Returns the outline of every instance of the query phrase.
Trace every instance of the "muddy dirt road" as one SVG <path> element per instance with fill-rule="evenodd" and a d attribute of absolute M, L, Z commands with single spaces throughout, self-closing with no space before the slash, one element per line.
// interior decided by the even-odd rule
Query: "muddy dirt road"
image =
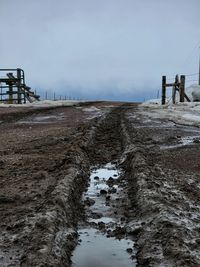
<path fill-rule="evenodd" d="M 199 142 L 200 132 L 198 128 L 183 126 L 164 120 L 147 118 L 137 104 L 97 102 L 95 103 L 85 103 L 72 107 L 44 108 L 12 108 L 0 110 L 0 219 L 0 266 L 41 266 L 85 266 L 89 267 L 126 266 L 200 266 L 200 207 Z M 103 244 L 116 249 L 107 254 L 109 249 L 103 251 Z M 87 245 L 92 244 L 92 254 L 87 255 L 91 248 Z M 86 259 L 82 258 L 86 254 Z"/>

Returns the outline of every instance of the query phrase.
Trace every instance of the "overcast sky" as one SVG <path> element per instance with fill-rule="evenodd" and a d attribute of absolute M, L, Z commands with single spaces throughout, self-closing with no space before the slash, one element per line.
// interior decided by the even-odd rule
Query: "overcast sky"
<path fill-rule="evenodd" d="M 198 72 L 198 63 L 200 40 L 200 0 L 15 0 L 0 0 L 0 68 L 14 68 L 19 67 L 25 70 L 27 85 L 42 91 L 56 92 L 61 95 L 89 98 L 119 99 L 132 101 L 156 97 L 157 92 L 160 87 L 162 74 L 171 78 L 176 74 L 192 74 Z M 197 79 L 197 76 L 190 76 L 187 80 Z"/>

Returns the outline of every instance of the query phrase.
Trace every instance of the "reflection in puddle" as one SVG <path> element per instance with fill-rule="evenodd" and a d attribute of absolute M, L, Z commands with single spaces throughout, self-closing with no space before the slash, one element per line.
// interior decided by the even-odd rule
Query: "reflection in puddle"
<path fill-rule="evenodd" d="M 118 240 L 114 238 L 108 238 L 104 235 L 95 229 L 82 229 L 80 236 L 81 240 L 82 240 L 81 244 L 76 249 L 73 256 L 73 260 L 74 262 L 72 266 L 77 267 L 127 267 L 134 266 L 133 263 L 134 263 L 130 256 L 127 252 L 127 248 L 132 249 L 132 241 L 127 239 Z"/>
<path fill-rule="evenodd" d="M 43 123 L 49 123 L 54 122 L 59 120 L 59 121 L 64 119 L 64 113 L 61 113 L 57 115 L 43 115 L 45 116 L 38 115 L 34 115 L 30 117 L 29 117 L 26 119 L 19 120 L 17 123 L 24 124 L 28 124 L 32 123 L 36 124 Z"/>
<path fill-rule="evenodd" d="M 107 200 L 115 200 L 118 196 L 120 190 L 116 182 L 120 175 L 120 171 L 116 169 L 116 166 L 109 163 L 103 167 L 92 171 L 90 178 L 90 183 L 87 192 L 83 195 L 83 200 L 88 200 L 92 201 L 92 205 L 87 208 L 88 218 L 87 226 L 79 230 L 79 237 L 81 242 L 74 251 L 72 259 L 72 266 L 75 267 L 125 267 L 136 266 L 136 263 L 133 259 L 135 254 L 134 247 L 134 242 L 124 236 L 119 240 L 112 236 L 107 235 L 107 231 L 111 232 L 116 229 L 116 227 L 124 226 L 120 219 L 115 216 L 112 207 Z M 95 214 L 99 216 L 96 217 L 92 216 Z"/>

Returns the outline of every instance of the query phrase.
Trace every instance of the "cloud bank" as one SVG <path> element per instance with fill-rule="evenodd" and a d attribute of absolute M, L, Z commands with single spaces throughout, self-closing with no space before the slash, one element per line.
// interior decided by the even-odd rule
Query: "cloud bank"
<path fill-rule="evenodd" d="M 8 0 L 0 0 L 0 34 L 1 38 L 0 47 L 0 68 L 7 68 L 20 67 L 25 70 L 27 82 L 31 87 L 50 92 L 56 91 L 57 94 L 76 97 L 132 100 L 142 100 L 156 95 L 161 83 L 161 75 L 173 76 L 177 73 L 183 74 L 198 72 L 198 42 L 200 46 L 200 19 L 199 15 L 200 5 L 200 0 L 171 0 L 167 1 L 161 0 L 74 0 L 20 0 L 16 1 Z M 187 58 L 196 45 L 197 47 L 193 58 L 188 63 Z"/>

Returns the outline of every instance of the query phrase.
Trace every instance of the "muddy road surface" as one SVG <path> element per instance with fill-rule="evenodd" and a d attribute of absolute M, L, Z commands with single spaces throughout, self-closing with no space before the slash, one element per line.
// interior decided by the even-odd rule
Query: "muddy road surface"
<path fill-rule="evenodd" d="M 200 130 L 195 127 L 179 125 L 166 120 L 152 119 L 146 115 L 138 104 L 102 102 L 92 102 L 69 107 L 45 108 L 0 108 L 0 218 L 0 266 L 44 267 L 52 266 L 95 267 L 156 266 L 200 266 L 200 177 L 199 173 L 200 165 Z"/>

